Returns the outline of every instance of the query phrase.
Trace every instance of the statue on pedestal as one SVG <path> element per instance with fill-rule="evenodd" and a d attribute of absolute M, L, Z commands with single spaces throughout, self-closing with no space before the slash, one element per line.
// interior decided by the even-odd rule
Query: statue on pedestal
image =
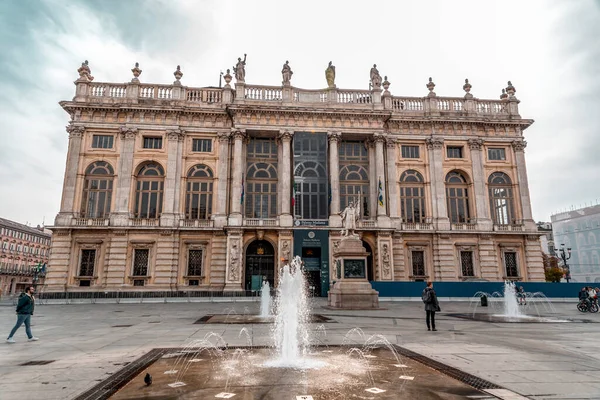
<path fill-rule="evenodd" d="M 332 61 L 330 61 L 328 66 L 325 72 L 327 83 L 329 88 L 334 88 L 335 86 L 335 66 L 332 65 Z"/>
<path fill-rule="evenodd" d="M 232 67 L 237 81 L 242 83 L 245 82 L 245 76 L 246 54 L 244 54 L 244 59 L 242 60 L 239 56 L 236 66 Z"/>
<path fill-rule="evenodd" d="M 354 232 L 356 231 L 357 223 L 360 217 L 360 203 L 357 199 L 356 202 L 350 201 L 348 205 L 340 214 L 342 218 L 342 223 L 344 228 L 342 231 L 342 235 L 345 237 L 353 237 L 358 238 L 358 235 Z"/>
<path fill-rule="evenodd" d="M 379 89 L 381 88 L 382 80 L 381 75 L 380 75 L 376 64 L 374 64 L 370 71 L 370 77 L 373 89 Z"/>
<path fill-rule="evenodd" d="M 283 64 L 282 72 L 283 82 L 282 80 L 283 85 L 289 85 L 290 83 L 291 78 L 293 74 L 293 70 L 292 72 L 290 65 L 289 67 L 289 61 L 286 61 L 284 65 Z"/>

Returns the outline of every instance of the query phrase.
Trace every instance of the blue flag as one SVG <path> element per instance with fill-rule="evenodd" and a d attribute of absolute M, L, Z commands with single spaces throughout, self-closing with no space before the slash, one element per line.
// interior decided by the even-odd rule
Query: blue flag
<path fill-rule="evenodd" d="M 378 186 L 378 202 L 380 206 L 384 206 L 383 189 L 381 180 L 379 177 Z"/>

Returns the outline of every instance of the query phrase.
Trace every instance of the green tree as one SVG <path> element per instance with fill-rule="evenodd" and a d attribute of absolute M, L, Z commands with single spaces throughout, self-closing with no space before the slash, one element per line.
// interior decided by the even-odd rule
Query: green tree
<path fill-rule="evenodd" d="M 549 256 L 544 253 L 542 253 L 544 269 L 545 273 L 545 280 L 548 282 L 559 282 L 563 277 L 565 273 L 563 269 L 559 267 L 557 257 Z"/>

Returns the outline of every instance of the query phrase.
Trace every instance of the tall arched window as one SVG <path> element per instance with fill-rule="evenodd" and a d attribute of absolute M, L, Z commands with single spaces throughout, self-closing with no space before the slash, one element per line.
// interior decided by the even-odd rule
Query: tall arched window
<path fill-rule="evenodd" d="M 213 180 L 214 176 L 212 170 L 207 166 L 199 163 L 190 169 L 187 176 L 186 189 L 185 218 L 193 220 L 198 219 L 210 219 L 212 214 L 213 192 Z"/>
<path fill-rule="evenodd" d="M 470 221 L 469 196 L 467 180 L 461 172 L 456 171 L 452 171 L 447 174 L 445 181 L 446 183 L 446 192 L 448 212 L 448 216 L 451 223 L 467 223 Z"/>
<path fill-rule="evenodd" d="M 368 167 L 369 169 L 368 154 L 364 142 L 354 141 L 341 141 L 339 148 L 339 160 L 340 170 L 339 174 L 340 192 L 340 210 L 346 209 L 350 201 L 360 200 L 361 217 L 369 217 L 369 180 Z"/>
<path fill-rule="evenodd" d="M 136 193 L 135 218 L 159 218 L 162 212 L 162 208 L 164 185 L 164 170 L 159 164 L 150 162 L 142 166 L 137 174 L 136 187 Z"/>
<path fill-rule="evenodd" d="M 114 173 L 112 166 L 108 163 L 104 161 L 98 161 L 88 166 L 85 172 L 85 177 L 82 202 L 81 205 L 81 215 L 85 218 L 108 218 L 110 211 L 113 185 Z"/>
<path fill-rule="evenodd" d="M 247 169 L 246 173 L 245 214 L 246 218 L 276 218 L 277 214 L 277 180 L 278 156 L 277 145 L 274 139 L 268 138 L 251 138 L 247 146 Z"/>
<path fill-rule="evenodd" d="M 424 183 L 423 177 L 418 171 L 412 170 L 408 170 L 403 172 L 400 178 L 400 192 L 401 214 L 404 223 L 421 223 L 425 222 L 425 206 Z"/>
<path fill-rule="evenodd" d="M 512 182 L 507 174 L 500 172 L 496 172 L 491 174 L 488 180 L 490 205 L 493 222 L 497 225 L 509 225 L 514 223 L 513 195 Z"/>

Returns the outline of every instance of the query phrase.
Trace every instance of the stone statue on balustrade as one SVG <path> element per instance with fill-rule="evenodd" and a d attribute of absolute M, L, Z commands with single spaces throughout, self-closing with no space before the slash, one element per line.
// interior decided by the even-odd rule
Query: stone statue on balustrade
<path fill-rule="evenodd" d="M 336 75 L 335 70 L 335 66 L 332 65 L 332 61 L 330 61 L 328 66 L 325 72 L 325 74 L 327 82 L 329 88 L 335 88 L 335 77 Z"/>
<path fill-rule="evenodd" d="M 233 67 L 233 69 L 237 82 L 245 83 L 245 76 L 246 54 L 244 54 L 244 59 L 242 60 L 239 56 L 236 66 Z"/>
<path fill-rule="evenodd" d="M 374 64 L 370 71 L 370 77 L 373 90 L 374 89 L 380 89 L 381 87 L 382 82 L 382 78 L 378 71 L 377 66 L 378 65 Z"/>
<path fill-rule="evenodd" d="M 80 76 L 79 80 L 91 81 L 95 78 L 91 75 L 91 71 L 88 64 L 88 60 L 85 60 L 81 65 L 81 67 L 77 70 Z"/>
<path fill-rule="evenodd" d="M 357 227 L 357 223 L 360 218 L 360 203 L 358 199 L 355 201 L 350 201 L 348 205 L 340 214 L 342 218 L 342 222 L 343 226 L 342 235 L 345 237 L 349 237 L 358 238 L 358 236 L 355 232 Z"/>
<path fill-rule="evenodd" d="M 291 78 L 293 74 L 293 70 L 292 72 L 290 65 L 289 67 L 289 61 L 286 61 L 282 69 L 282 75 L 283 79 L 282 84 L 286 86 L 290 85 Z"/>

